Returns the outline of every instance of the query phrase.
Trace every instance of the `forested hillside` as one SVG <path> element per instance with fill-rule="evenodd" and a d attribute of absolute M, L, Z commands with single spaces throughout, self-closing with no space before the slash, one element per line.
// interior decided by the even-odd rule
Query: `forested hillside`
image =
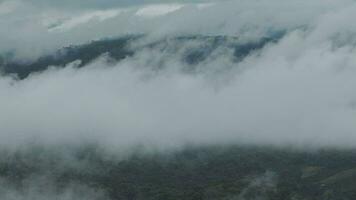
<path fill-rule="evenodd" d="M 32 145 L 13 152 L 9 151 L 2 151 L 0 158 L 0 175 L 7 188 L 13 188 L 13 192 L 19 193 L 34 192 L 62 192 L 74 185 L 81 187 L 74 190 L 89 193 L 95 190 L 103 199 L 122 200 L 146 199 L 159 200 L 189 199 L 194 200 L 254 200 L 258 199 L 273 200 L 352 200 L 356 198 L 356 155 L 354 150 L 324 150 L 304 151 L 281 148 L 250 146 L 193 146 L 165 153 L 152 151 L 147 151 L 142 148 L 137 148 L 129 154 L 118 154 L 121 151 L 109 152 L 97 145 L 84 145 L 80 147 L 49 147 Z"/>
<path fill-rule="evenodd" d="M 181 55 L 181 61 L 189 66 L 187 71 L 194 71 L 194 66 L 209 58 L 214 59 L 214 53 L 218 53 L 222 54 L 221 50 L 227 51 L 228 50 L 232 52 L 236 62 L 240 61 L 251 52 L 260 49 L 270 42 L 276 42 L 282 35 L 282 33 L 275 33 L 272 37 L 250 42 L 240 42 L 239 37 L 217 36 L 204 36 L 200 35 L 194 36 L 185 36 L 161 39 L 153 42 L 145 42 L 144 36 L 129 36 L 113 39 L 109 39 L 94 41 L 90 43 L 78 46 L 71 46 L 60 49 L 54 53 L 46 55 L 31 61 L 24 61 L 13 58 L 11 53 L 4 55 L 0 58 L 0 68 L 3 74 L 10 74 L 15 75 L 20 79 L 24 79 L 32 73 L 44 71 L 50 67 L 64 67 L 65 65 L 78 60 L 81 62 L 77 67 L 82 67 L 86 65 L 104 54 L 108 55 L 114 62 L 118 62 L 126 58 L 134 56 L 135 54 L 144 50 L 149 51 L 158 51 L 162 54 L 175 55 Z"/>

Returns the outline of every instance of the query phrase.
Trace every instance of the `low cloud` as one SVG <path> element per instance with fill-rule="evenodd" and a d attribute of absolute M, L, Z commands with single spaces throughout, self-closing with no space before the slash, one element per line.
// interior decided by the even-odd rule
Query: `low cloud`
<path fill-rule="evenodd" d="M 182 55 L 171 55 L 153 50 L 140 50 L 135 56 L 110 65 L 105 56 L 80 69 L 69 66 L 63 69 L 52 69 L 20 81 L 5 76 L 0 78 L 0 140 L 2 144 L 19 144 L 32 138 L 54 143 L 79 142 L 83 140 L 94 140 L 110 145 L 123 147 L 141 143 L 162 146 L 177 146 L 187 143 L 249 143 L 281 145 L 354 147 L 356 126 L 355 93 L 355 52 L 354 43 L 356 28 L 345 22 L 354 16 L 356 5 L 350 1 L 311 1 L 300 3 L 276 0 L 272 1 L 232 1 L 214 4 L 197 12 L 197 6 L 187 5 L 162 17 L 145 18 L 135 15 L 138 9 L 128 10 L 104 20 L 91 19 L 65 32 L 49 32 L 43 25 L 30 23 L 38 18 L 21 19 L 18 14 L 7 13 L 8 20 L 0 20 L 1 24 L 10 26 L 0 31 L 0 38 L 5 41 L 3 48 L 15 48 L 20 55 L 42 55 L 44 49 L 51 49 L 60 45 L 84 42 L 90 38 L 119 35 L 125 33 L 148 33 L 148 40 L 178 34 L 209 34 L 238 35 L 242 41 L 263 37 L 272 30 L 286 30 L 286 35 L 278 42 L 269 44 L 260 51 L 252 53 L 241 62 L 233 62 L 229 54 L 222 54 L 198 65 L 198 73 L 186 73 L 182 69 L 187 67 L 180 59 Z M 153 70 L 162 65 L 162 70 Z M 22 31 L 14 27 L 19 24 Z"/>
<path fill-rule="evenodd" d="M 135 56 L 113 65 L 107 63 L 105 56 L 81 69 L 76 69 L 69 66 L 63 69 L 53 69 L 18 82 L 6 77 L 0 79 L 1 94 L 0 107 L 2 111 L 0 123 L 1 141 L 8 143 L 35 138 L 49 142 L 79 142 L 83 140 L 93 140 L 116 146 L 130 146 L 136 144 L 152 144 L 160 146 L 177 146 L 189 143 L 205 144 L 216 143 L 251 143 L 281 145 L 292 144 L 296 146 L 310 145 L 319 146 L 353 147 L 356 127 L 354 122 L 356 118 L 356 111 L 352 105 L 356 98 L 354 91 L 356 84 L 354 78 L 355 70 L 354 46 L 346 45 L 334 48 L 335 40 L 310 41 L 318 31 L 318 27 L 312 32 L 296 31 L 288 34 L 279 42 L 265 47 L 262 51 L 251 54 L 240 63 L 234 63 L 227 53 L 201 64 L 199 73 L 188 73 L 181 71 L 186 65 L 180 61 L 180 55 L 168 55 L 154 51 L 142 51 Z M 162 65 L 162 60 L 164 67 L 160 70 L 153 70 L 155 66 Z"/>
<path fill-rule="evenodd" d="M 271 1 L 244 1 L 240 0 L 232 1 L 212 1 L 206 2 L 190 1 L 154 2 L 148 5 L 139 3 L 128 7 L 117 5 L 104 8 L 99 6 L 108 3 L 115 4 L 122 1 L 107 1 L 91 4 L 90 0 L 84 5 L 92 5 L 90 9 L 73 9 L 67 7 L 73 7 L 80 1 L 56 2 L 35 0 L 31 1 L 14 0 L 16 1 L 3 1 L 0 6 L 3 14 L 0 20 L 0 26 L 7 28 L 0 31 L 1 52 L 16 52 L 16 56 L 26 60 L 35 58 L 45 53 L 52 52 L 61 47 L 66 46 L 85 43 L 92 40 L 131 34 L 145 34 L 160 37 L 171 35 L 202 34 L 207 35 L 229 35 L 238 36 L 247 40 L 254 40 L 267 35 L 275 31 L 287 31 L 302 27 L 314 27 L 325 16 L 340 13 L 344 9 L 352 9 L 354 2 L 350 0 L 334 1 L 315 0 L 302 2 L 275 0 Z M 50 2 L 52 6 L 41 7 L 42 3 L 48 6 Z M 66 9 L 57 4 L 66 4 Z M 142 16 L 142 10 L 146 14 Z M 14 7 L 12 2 L 16 2 Z"/>

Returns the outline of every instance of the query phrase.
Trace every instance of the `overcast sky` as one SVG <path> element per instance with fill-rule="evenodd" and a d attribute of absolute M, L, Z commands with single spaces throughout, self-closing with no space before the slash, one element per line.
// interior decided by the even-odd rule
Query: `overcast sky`
<path fill-rule="evenodd" d="M 167 3 L 198 3 L 210 1 L 217 1 L 215 0 L 59 0 L 61 1 L 55 0 L 26 0 L 26 2 L 37 6 L 50 8 L 73 9 L 89 9 L 87 8 L 94 9 L 104 9 L 116 7 L 122 7 L 142 5 L 148 4 Z M 1 0 L 4 1 L 6 0 Z"/>
<path fill-rule="evenodd" d="M 355 2 L 351 0 L 342 0 L 338 1 L 326 0 L 295 1 L 289 0 L 253 0 L 247 1 L 243 0 L 221 1 L 183 1 L 151 1 L 115 1 L 111 0 L 101 1 L 88 0 L 60 1 L 36 0 L 7 0 L 0 3 L 0 27 L 7 27 L 0 30 L 0 53 L 16 51 L 18 56 L 28 59 L 35 58 L 46 52 L 50 52 L 65 46 L 80 44 L 101 38 L 116 37 L 129 34 L 170 35 L 188 34 L 229 35 L 243 37 L 247 39 L 258 39 L 273 31 L 289 30 L 301 27 L 315 26 L 317 20 L 325 14 L 329 14 L 352 6 Z M 127 7 L 128 3 L 132 5 Z"/>

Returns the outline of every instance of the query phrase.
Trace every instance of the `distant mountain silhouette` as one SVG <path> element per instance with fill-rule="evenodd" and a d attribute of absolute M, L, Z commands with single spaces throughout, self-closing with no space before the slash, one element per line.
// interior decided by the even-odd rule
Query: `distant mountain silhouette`
<path fill-rule="evenodd" d="M 241 42 L 238 37 L 220 36 L 185 36 L 162 39 L 147 43 L 147 42 L 140 45 L 131 45 L 137 42 L 139 44 L 140 39 L 144 40 L 144 36 L 129 36 L 111 39 L 96 41 L 83 45 L 75 46 L 71 46 L 60 49 L 53 54 L 43 56 L 34 61 L 25 63 L 14 60 L 7 60 L 5 56 L 0 57 L 0 68 L 3 74 L 11 74 L 15 75 L 20 79 L 24 79 L 32 73 L 44 71 L 50 66 L 63 67 L 67 64 L 79 60 L 81 61 L 78 67 L 83 67 L 106 52 L 114 61 L 118 62 L 126 58 L 134 56 L 138 52 L 143 49 L 149 49 L 172 54 L 173 55 L 182 55 L 182 61 L 194 69 L 194 65 L 198 64 L 213 56 L 214 52 L 222 48 L 232 50 L 235 62 L 240 61 L 251 52 L 260 49 L 270 42 L 274 42 L 278 40 L 282 34 L 276 34 L 275 36 L 267 38 L 263 38 L 258 41 L 252 42 Z M 180 49 L 191 43 L 198 43 L 182 50 L 184 51 L 180 53 Z"/>

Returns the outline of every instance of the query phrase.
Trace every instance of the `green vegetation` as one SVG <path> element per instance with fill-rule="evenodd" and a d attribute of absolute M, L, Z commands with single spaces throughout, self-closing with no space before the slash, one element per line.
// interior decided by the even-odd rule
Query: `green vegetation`
<path fill-rule="evenodd" d="M 127 154 L 121 152 L 111 153 L 105 151 L 97 145 L 89 145 L 78 148 L 58 147 L 45 147 L 35 146 L 12 152 L 3 150 L 0 157 L 0 177 L 18 188 L 24 187 L 23 182 L 34 177 L 45 177 L 54 181 L 57 189 L 73 184 L 78 184 L 104 191 L 110 199 L 146 199 L 159 200 L 190 199 L 195 200 L 204 199 L 262 199 L 285 200 L 352 200 L 356 198 L 356 150 L 321 150 L 309 152 L 268 147 L 244 146 L 215 146 L 187 147 L 183 149 L 166 153 L 147 153 L 143 151 Z"/>

